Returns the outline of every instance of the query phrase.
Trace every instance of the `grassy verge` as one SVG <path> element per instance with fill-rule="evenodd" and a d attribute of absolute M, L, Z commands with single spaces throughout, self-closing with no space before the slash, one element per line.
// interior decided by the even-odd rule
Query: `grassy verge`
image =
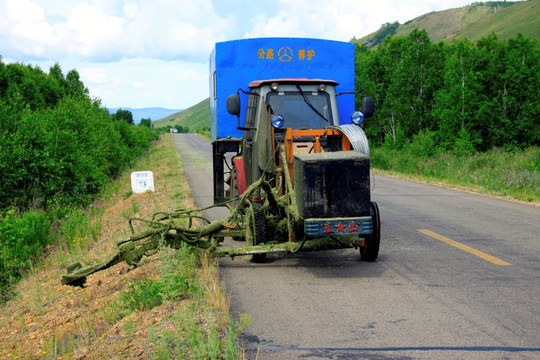
<path fill-rule="evenodd" d="M 419 154 L 411 154 L 411 149 L 391 150 L 377 148 L 372 149 L 371 158 L 377 173 L 400 176 L 460 189 L 518 200 L 531 203 L 540 203 L 540 147 L 532 147 L 527 149 L 508 152 L 498 149 L 494 149 L 490 152 L 467 155 L 456 155 L 449 153 L 435 153 L 430 156 Z"/>
<path fill-rule="evenodd" d="M 66 265 L 76 261 L 86 264 L 100 261 L 116 251 L 115 241 L 127 237 L 129 233 L 127 220 L 132 216 L 147 217 L 158 211 L 171 211 L 180 207 L 194 207 L 187 184 L 181 172 L 181 164 L 170 134 L 166 134 L 135 162 L 134 167 L 125 173 L 85 208 L 71 209 L 57 227 L 55 244 L 48 247 L 46 256 L 14 289 L 14 298 L 0 308 L 0 326 L 5 330 L 0 333 L 0 359 L 38 358 L 43 359 L 66 359 L 139 358 L 152 359 L 219 358 L 234 359 L 243 357 L 236 345 L 235 338 L 250 319 L 243 317 L 239 324 L 231 320 L 228 314 L 228 299 L 218 281 L 216 261 L 185 248 L 177 251 L 165 247 L 146 259 L 144 265 L 131 269 L 123 263 L 89 277 L 84 289 L 61 286 L 60 281 Z M 154 175 L 156 191 L 133 195 L 130 185 L 130 172 L 150 169 Z"/>
<path fill-rule="evenodd" d="M 205 127 L 198 130 L 197 131 L 198 134 L 209 141 L 211 141 L 211 134 L 209 129 Z"/>

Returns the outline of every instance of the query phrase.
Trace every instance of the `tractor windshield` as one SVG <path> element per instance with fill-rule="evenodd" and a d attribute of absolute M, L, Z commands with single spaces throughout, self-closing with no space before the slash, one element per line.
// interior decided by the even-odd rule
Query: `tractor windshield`
<path fill-rule="evenodd" d="M 299 91 L 276 91 L 268 94 L 266 102 L 272 108 L 274 115 L 282 115 L 285 121 L 284 128 L 292 128 L 296 130 L 303 129 L 319 129 L 324 128 L 333 124 L 330 106 L 330 101 L 328 93 L 322 92 L 302 91 L 300 88 Z"/>

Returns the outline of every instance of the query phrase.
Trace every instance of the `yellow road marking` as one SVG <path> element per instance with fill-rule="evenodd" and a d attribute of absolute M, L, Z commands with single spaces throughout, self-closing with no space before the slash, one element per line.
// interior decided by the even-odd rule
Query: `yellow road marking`
<path fill-rule="evenodd" d="M 438 234 L 429 230 L 425 229 L 416 229 L 420 232 L 439 240 L 462 250 L 470 253 L 483 259 L 491 262 L 497 265 L 507 266 L 512 265 L 507 262 L 475 249 L 463 244 L 451 239 Z"/>

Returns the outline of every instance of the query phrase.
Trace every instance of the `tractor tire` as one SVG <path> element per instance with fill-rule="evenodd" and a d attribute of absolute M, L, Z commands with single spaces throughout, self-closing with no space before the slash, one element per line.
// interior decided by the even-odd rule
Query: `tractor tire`
<path fill-rule="evenodd" d="M 256 208 L 253 208 L 253 220 L 249 226 L 252 226 L 251 231 L 253 237 L 253 241 L 254 245 L 258 245 L 263 244 L 266 240 L 266 217 L 264 211 Z M 252 257 L 251 262 L 258 263 L 262 263 L 266 262 L 266 254 L 253 254 Z"/>
<path fill-rule="evenodd" d="M 379 252 L 380 242 L 380 218 L 378 206 L 376 202 L 371 202 L 371 212 L 373 227 L 373 233 L 366 236 L 365 239 L 365 246 L 360 248 L 361 259 L 368 262 L 372 262 L 376 261 Z"/>

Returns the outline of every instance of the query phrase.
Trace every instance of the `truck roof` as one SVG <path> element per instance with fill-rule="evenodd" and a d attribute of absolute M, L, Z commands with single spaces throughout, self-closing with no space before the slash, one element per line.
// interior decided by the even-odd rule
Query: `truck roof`
<path fill-rule="evenodd" d="M 277 82 L 278 83 L 285 83 L 294 84 L 298 83 L 305 84 L 327 84 L 336 86 L 340 84 L 333 80 L 318 79 L 296 78 L 283 78 L 281 79 L 275 79 L 261 80 L 253 81 L 249 84 L 249 88 L 254 88 L 273 83 Z"/>

